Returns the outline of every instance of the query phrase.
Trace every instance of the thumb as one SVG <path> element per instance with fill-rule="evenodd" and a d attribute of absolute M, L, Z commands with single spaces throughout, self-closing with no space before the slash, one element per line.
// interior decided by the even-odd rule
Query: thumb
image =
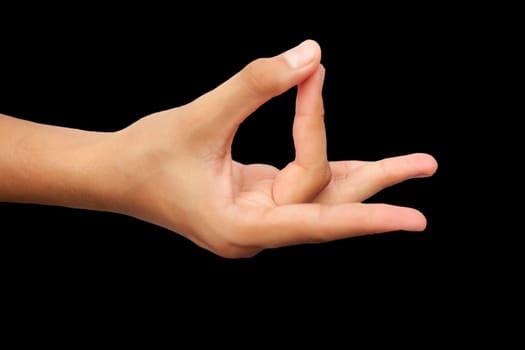
<path fill-rule="evenodd" d="M 232 137 L 238 125 L 259 107 L 273 97 L 281 94 L 301 82 L 309 76 L 320 66 L 321 52 L 319 45 L 314 40 L 306 40 L 297 46 L 281 54 L 270 58 L 260 58 L 251 62 L 235 75 L 213 90 L 203 95 L 186 107 L 195 108 L 195 116 L 206 119 L 198 124 L 208 126 L 214 130 L 228 130 Z"/>

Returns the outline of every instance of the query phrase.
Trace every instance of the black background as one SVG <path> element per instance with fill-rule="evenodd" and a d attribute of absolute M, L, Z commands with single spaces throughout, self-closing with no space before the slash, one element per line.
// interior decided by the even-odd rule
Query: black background
<path fill-rule="evenodd" d="M 13 294 L 48 290 L 53 295 L 85 298 L 83 293 L 115 301 L 142 290 L 171 296 L 180 303 L 196 293 L 204 293 L 202 300 L 214 300 L 220 291 L 234 298 L 256 298 L 263 290 L 264 300 L 309 300 L 309 306 L 335 301 L 338 307 L 355 307 L 364 295 L 371 295 L 374 301 L 397 306 L 411 300 L 423 300 L 422 311 L 446 306 L 447 297 L 467 298 L 466 282 L 483 271 L 471 254 L 473 241 L 458 219 L 466 194 L 452 193 L 452 186 L 467 176 L 454 170 L 465 154 L 456 148 L 460 130 L 458 122 L 470 105 L 467 97 L 472 75 L 470 51 L 477 34 L 460 12 L 443 9 L 394 8 L 309 10 L 307 14 L 286 15 L 276 11 L 256 21 L 251 11 L 209 21 L 205 15 L 159 9 L 133 9 L 140 11 L 72 10 L 52 21 L 21 18 L 14 24 L 5 24 L 2 35 L 0 112 L 34 121 L 92 130 L 118 130 L 147 114 L 187 103 L 221 83 L 254 58 L 275 55 L 308 38 L 317 40 L 323 49 L 322 61 L 327 70 L 324 90 L 329 159 L 374 159 L 414 152 L 427 152 L 435 156 L 440 166 L 434 178 L 413 180 L 388 189 L 369 200 L 418 207 L 428 218 L 428 229 L 422 233 L 397 232 L 322 244 L 291 247 L 265 251 L 252 259 L 230 260 L 217 257 L 176 234 L 150 224 L 121 215 L 64 208 L 0 203 L 4 278 Z M 233 146 L 234 159 L 244 162 L 266 162 L 281 167 L 293 158 L 291 131 L 295 93 L 293 89 L 263 106 L 240 127 Z"/>

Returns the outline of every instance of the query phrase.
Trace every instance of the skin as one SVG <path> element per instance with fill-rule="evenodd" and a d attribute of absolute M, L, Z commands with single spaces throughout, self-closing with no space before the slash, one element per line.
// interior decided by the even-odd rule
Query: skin
<path fill-rule="evenodd" d="M 356 161 L 327 161 L 323 110 L 322 87 L 325 71 L 320 62 L 321 50 L 316 42 L 307 40 L 293 50 L 270 58 L 257 59 L 221 85 L 186 105 L 152 114 L 117 132 L 103 133 L 39 124 L 0 114 L 0 201 L 45 204 L 114 212 L 139 218 L 181 234 L 198 245 L 221 256 L 231 258 L 250 257 L 265 249 L 297 244 L 323 242 L 361 235 L 401 230 L 422 231 L 426 226 L 426 218 L 416 209 L 384 204 L 360 203 L 384 188 L 412 178 L 430 176 L 437 170 L 437 163 L 431 155 L 419 153 L 384 159 L 376 162 Z M 241 164 L 231 159 L 231 143 L 240 123 L 262 104 L 294 86 L 298 86 L 293 132 L 296 154 L 295 160 L 281 170 L 266 164 Z"/>

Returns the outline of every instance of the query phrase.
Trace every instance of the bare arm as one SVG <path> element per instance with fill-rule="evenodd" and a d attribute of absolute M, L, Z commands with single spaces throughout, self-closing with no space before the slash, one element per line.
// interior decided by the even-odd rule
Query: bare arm
<path fill-rule="evenodd" d="M 103 161 L 108 159 L 108 133 L 93 132 L 41 124 L 15 118 L 0 114 L 0 201 L 44 204 L 95 209 L 100 207 L 104 202 L 99 200 L 101 186 L 96 181 L 103 181 L 100 177 L 100 171 Z"/>

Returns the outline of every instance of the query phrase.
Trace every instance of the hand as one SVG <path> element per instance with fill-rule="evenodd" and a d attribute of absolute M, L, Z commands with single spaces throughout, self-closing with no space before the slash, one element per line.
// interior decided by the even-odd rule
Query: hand
<path fill-rule="evenodd" d="M 431 176 L 438 165 L 430 155 L 416 154 L 386 159 L 376 162 L 350 161 L 327 162 L 323 114 L 322 87 L 325 69 L 320 63 L 321 52 L 316 42 L 309 40 L 294 49 L 275 57 L 255 60 L 219 87 L 184 106 L 150 115 L 112 136 L 112 141 L 118 161 L 112 160 L 111 171 L 106 178 L 112 179 L 105 197 L 112 200 L 110 210 L 133 216 L 178 232 L 202 247 L 222 256 L 232 258 L 253 256 L 264 249 L 296 244 L 328 241 L 366 234 L 398 230 L 421 231 L 426 227 L 425 217 L 415 209 L 383 204 L 365 204 L 361 202 L 386 187 L 414 177 Z M 269 165 L 259 164 L 243 165 L 231 159 L 232 140 L 240 123 L 267 100 L 286 91 L 297 84 L 298 88 L 293 133 L 296 159 L 281 170 Z"/>

